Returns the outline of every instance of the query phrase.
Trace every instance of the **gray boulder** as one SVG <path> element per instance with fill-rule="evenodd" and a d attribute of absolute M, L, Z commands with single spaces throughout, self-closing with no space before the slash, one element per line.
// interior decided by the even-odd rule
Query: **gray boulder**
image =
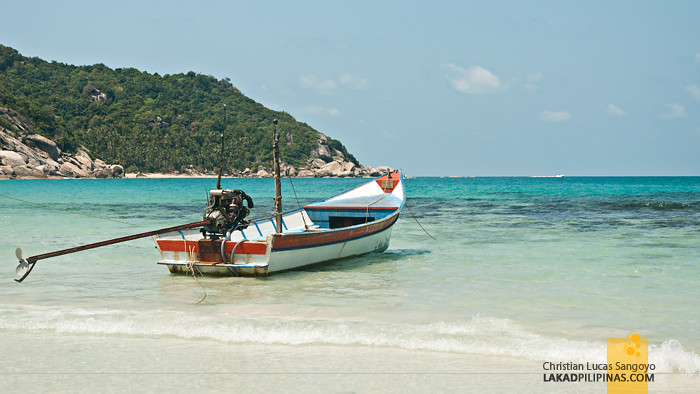
<path fill-rule="evenodd" d="M 14 174 L 14 170 L 13 167 L 9 166 L 0 166 L 0 175 L 9 176 L 13 175 Z"/>
<path fill-rule="evenodd" d="M 94 171 L 94 176 L 97 178 L 110 178 L 113 176 L 111 168 L 107 167 L 103 167 Z"/>
<path fill-rule="evenodd" d="M 71 162 L 65 162 L 60 166 L 59 172 L 66 176 L 71 177 L 76 177 L 81 178 L 88 177 L 89 173 L 83 169 Z"/>
<path fill-rule="evenodd" d="M 40 150 L 47 153 L 50 158 L 55 161 L 59 159 L 61 155 L 61 151 L 58 147 L 55 142 L 43 136 L 36 134 L 30 134 L 22 138 L 22 142 L 26 143 L 29 141 L 33 142 L 36 146 Z"/>
<path fill-rule="evenodd" d="M 314 158 L 316 159 L 310 159 L 307 166 L 310 169 L 317 169 L 321 168 L 326 165 L 326 161 L 323 160 L 318 158 Z"/>
<path fill-rule="evenodd" d="M 45 173 L 41 170 L 23 165 L 22 166 L 14 167 L 14 175 L 18 177 L 23 177 L 42 178 L 46 178 Z"/>
<path fill-rule="evenodd" d="M 12 151 L 0 150 L 0 156 L 7 165 L 13 167 L 17 167 L 26 164 L 25 158 L 17 152 Z"/>
<path fill-rule="evenodd" d="M 389 173 L 393 171 L 391 167 L 385 166 L 380 166 L 376 167 L 376 170 L 380 172 L 386 174 L 384 173 Z"/>
<path fill-rule="evenodd" d="M 316 175 L 317 174 L 313 171 L 308 169 L 302 169 L 297 172 L 297 177 L 306 178 L 314 178 Z"/>
<path fill-rule="evenodd" d="M 88 153 L 83 150 L 79 150 L 74 157 L 77 162 L 78 162 L 80 167 L 86 171 L 92 171 L 94 168 L 94 164 Z"/>
<path fill-rule="evenodd" d="M 109 168 L 111 168 L 112 174 L 113 177 L 118 178 L 124 177 L 124 173 L 125 173 L 123 166 L 119 165 L 113 165 Z"/>
<path fill-rule="evenodd" d="M 343 166 L 336 161 L 331 161 L 333 162 L 328 163 L 322 167 L 317 171 L 317 176 L 324 177 L 332 177 L 339 176 L 339 174 L 343 172 Z"/>
<path fill-rule="evenodd" d="M 264 166 L 260 165 L 257 172 L 254 176 L 260 178 L 267 178 L 272 176 L 271 174 Z"/>
<path fill-rule="evenodd" d="M 311 157 L 320 159 L 324 161 L 324 162 L 328 162 L 332 161 L 332 155 L 329 148 L 327 144 L 327 138 L 324 134 L 319 134 L 319 138 L 318 138 L 316 146 L 314 148 L 310 153 Z"/>
<path fill-rule="evenodd" d="M 368 176 L 373 177 L 377 177 L 382 175 L 382 172 L 377 169 L 373 168 L 368 166 L 369 167 L 365 167 L 366 173 Z"/>

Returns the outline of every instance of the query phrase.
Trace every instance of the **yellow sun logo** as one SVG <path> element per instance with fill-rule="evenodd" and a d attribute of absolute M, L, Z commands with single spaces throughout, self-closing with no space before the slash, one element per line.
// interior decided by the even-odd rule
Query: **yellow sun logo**
<path fill-rule="evenodd" d="M 631 331 L 627 336 L 631 342 L 626 343 L 624 347 L 624 351 L 627 355 L 640 357 L 641 353 L 639 350 L 641 347 L 640 341 L 641 337 L 636 331 Z"/>

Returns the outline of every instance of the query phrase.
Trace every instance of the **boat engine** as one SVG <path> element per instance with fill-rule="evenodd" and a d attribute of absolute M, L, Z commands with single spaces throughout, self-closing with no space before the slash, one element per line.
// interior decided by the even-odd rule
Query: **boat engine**
<path fill-rule="evenodd" d="M 210 222 L 202 230 L 203 234 L 209 233 L 214 239 L 219 235 L 224 235 L 229 231 L 246 228 L 249 222 L 244 219 L 249 213 L 249 209 L 254 207 L 252 199 L 244 191 L 237 189 L 233 190 L 227 189 L 209 189 L 208 206 L 204 212 L 203 219 Z M 242 204 L 245 200 L 247 207 Z"/>

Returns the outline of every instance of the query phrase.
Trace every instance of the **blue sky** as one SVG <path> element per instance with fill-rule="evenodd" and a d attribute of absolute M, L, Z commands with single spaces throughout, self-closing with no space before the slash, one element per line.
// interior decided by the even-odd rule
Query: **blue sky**
<path fill-rule="evenodd" d="M 399 167 L 410 175 L 617 175 L 700 175 L 700 1 L 488 1 L 201 1 L 0 1 L 3 17 L 0 26 L 0 43 L 16 48 L 24 55 L 78 65 L 101 63 L 113 68 L 130 67 L 162 75 L 193 71 L 231 80 L 244 94 L 272 109 L 285 111 L 320 131 L 339 140 L 365 165 Z"/>

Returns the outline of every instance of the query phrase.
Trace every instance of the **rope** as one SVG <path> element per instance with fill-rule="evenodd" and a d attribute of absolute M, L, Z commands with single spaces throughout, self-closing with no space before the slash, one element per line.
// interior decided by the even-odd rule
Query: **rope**
<path fill-rule="evenodd" d="M 293 184 L 293 183 L 291 175 L 287 175 L 287 176 L 289 180 L 296 200 L 302 219 L 305 229 L 306 230 L 310 229 L 309 228 L 309 227 L 305 220 L 304 213 L 302 210 L 295 188 Z M 284 157 L 281 150 L 280 151 L 280 161 L 284 163 Z"/>
<path fill-rule="evenodd" d="M 54 207 L 47 205 L 29 201 L 23 200 L 21 199 L 0 194 L 0 198 L 1 197 L 21 202 L 49 209 L 83 216 L 109 221 L 130 225 L 134 225 L 135 224 L 119 220 L 102 217 L 88 214 L 69 210 Z"/>
<path fill-rule="evenodd" d="M 294 193 L 295 198 L 297 202 L 298 206 L 302 219 L 305 229 L 306 230 L 310 229 L 305 220 L 304 213 L 302 210 L 298 197 L 293 184 L 291 176 L 288 176 L 290 183 Z"/>
<path fill-rule="evenodd" d="M 380 198 L 375 201 L 371 203 L 366 206 L 366 215 L 365 221 L 366 223 L 369 218 L 369 207 L 377 203 L 386 197 L 389 194 L 385 193 Z"/>
<path fill-rule="evenodd" d="M 205 286 L 198 280 L 195 269 L 195 265 L 194 247 L 191 248 L 188 254 L 192 259 L 191 263 L 186 257 L 186 276 L 191 272 L 193 277 L 198 285 L 203 288 L 204 294 L 202 299 L 195 303 L 195 306 L 203 302 L 207 298 L 207 294 Z"/>
<path fill-rule="evenodd" d="M 436 240 L 436 238 L 434 237 L 429 233 L 425 229 L 418 220 L 416 216 L 413 213 L 410 208 L 407 204 L 404 204 L 405 208 L 406 207 L 422 230 L 431 238 L 434 240 Z"/>

